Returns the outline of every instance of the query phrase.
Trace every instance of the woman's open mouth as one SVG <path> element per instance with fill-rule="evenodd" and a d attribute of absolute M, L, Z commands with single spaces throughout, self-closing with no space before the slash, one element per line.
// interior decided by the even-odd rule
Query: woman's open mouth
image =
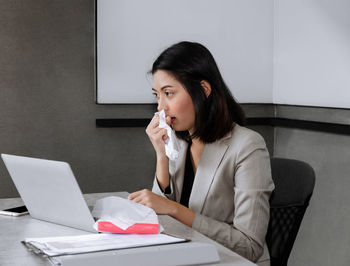
<path fill-rule="evenodd" d="M 172 123 L 177 119 L 175 117 L 171 117 L 171 123 Z"/>

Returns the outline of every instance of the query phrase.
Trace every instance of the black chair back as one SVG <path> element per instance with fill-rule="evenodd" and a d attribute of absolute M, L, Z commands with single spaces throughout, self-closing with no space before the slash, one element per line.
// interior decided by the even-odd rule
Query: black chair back
<path fill-rule="evenodd" d="M 271 266 L 286 266 L 291 251 L 299 229 L 303 217 L 312 195 L 315 183 L 315 175 L 314 171 L 310 165 L 304 162 L 296 160 L 279 158 L 271 158 L 271 163 L 272 177 L 275 184 L 275 189 L 270 198 L 270 219 L 266 239 L 270 254 L 271 260 Z"/>

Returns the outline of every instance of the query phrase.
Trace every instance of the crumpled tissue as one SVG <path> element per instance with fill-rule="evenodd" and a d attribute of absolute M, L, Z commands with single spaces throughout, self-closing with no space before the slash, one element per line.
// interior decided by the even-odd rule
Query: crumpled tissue
<path fill-rule="evenodd" d="M 166 123 L 166 119 L 164 109 L 159 112 L 154 113 L 159 116 L 159 128 L 166 128 L 168 137 L 165 141 L 165 149 L 167 157 L 172 160 L 177 159 L 179 155 L 179 144 L 174 132 L 170 126 Z"/>
<path fill-rule="evenodd" d="M 159 234 L 164 229 L 159 224 L 157 215 L 154 210 L 148 207 L 129 200 L 114 196 L 110 196 L 97 200 L 91 214 L 96 218 L 99 218 L 93 226 L 95 230 L 100 232 L 117 233 L 147 234 Z"/>

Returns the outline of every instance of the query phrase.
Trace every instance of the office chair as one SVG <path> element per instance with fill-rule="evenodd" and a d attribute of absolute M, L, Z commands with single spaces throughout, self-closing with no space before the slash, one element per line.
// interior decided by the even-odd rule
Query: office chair
<path fill-rule="evenodd" d="M 272 177 L 275 184 L 275 189 L 270 198 L 270 219 L 267 232 L 266 239 L 270 254 L 271 262 L 271 266 L 286 266 L 286 265 L 303 217 L 312 195 L 315 183 L 315 175 L 314 171 L 310 165 L 302 161 L 279 158 L 271 158 L 271 163 Z"/>

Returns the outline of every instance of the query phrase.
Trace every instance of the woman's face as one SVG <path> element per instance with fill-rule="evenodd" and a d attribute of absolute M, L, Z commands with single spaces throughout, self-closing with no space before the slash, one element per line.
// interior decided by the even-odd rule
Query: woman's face
<path fill-rule="evenodd" d="M 161 70 L 157 70 L 153 76 L 153 90 L 158 102 L 158 111 L 164 109 L 166 116 L 169 116 L 171 118 L 171 122 L 172 128 L 176 131 L 184 131 L 188 130 L 191 135 L 194 131 L 195 113 L 194 109 L 194 105 L 191 97 L 183 85 L 172 76 L 169 72 Z"/>

